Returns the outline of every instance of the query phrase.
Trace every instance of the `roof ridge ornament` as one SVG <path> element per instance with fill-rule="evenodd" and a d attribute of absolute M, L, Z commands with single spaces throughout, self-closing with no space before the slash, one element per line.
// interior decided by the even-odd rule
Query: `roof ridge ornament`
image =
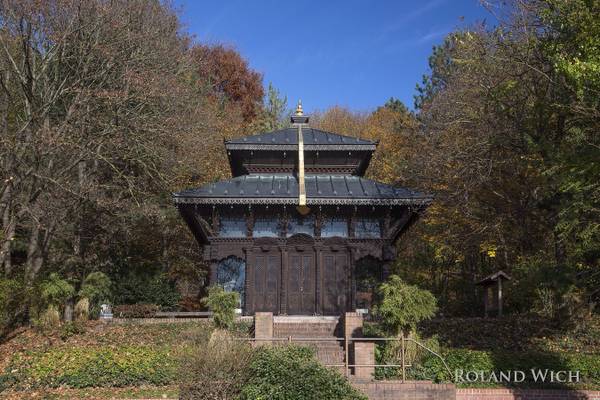
<path fill-rule="evenodd" d="M 298 101 L 297 107 L 295 113 L 296 116 L 301 116 L 303 115 L 302 102 L 300 98 Z"/>
<path fill-rule="evenodd" d="M 300 100 L 299 99 L 296 110 L 292 116 L 291 115 L 291 120 L 292 126 L 297 126 L 298 124 L 302 124 L 307 125 L 309 121 L 309 119 L 308 115 L 304 115 L 302 105 L 302 101 Z"/>

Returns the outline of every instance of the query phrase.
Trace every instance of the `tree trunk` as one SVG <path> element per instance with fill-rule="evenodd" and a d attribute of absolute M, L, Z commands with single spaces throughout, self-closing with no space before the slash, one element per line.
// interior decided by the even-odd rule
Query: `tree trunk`
<path fill-rule="evenodd" d="M 73 320 L 74 300 L 75 299 L 71 298 L 66 301 L 66 302 L 64 310 L 64 320 L 68 322 L 70 322 Z"/>

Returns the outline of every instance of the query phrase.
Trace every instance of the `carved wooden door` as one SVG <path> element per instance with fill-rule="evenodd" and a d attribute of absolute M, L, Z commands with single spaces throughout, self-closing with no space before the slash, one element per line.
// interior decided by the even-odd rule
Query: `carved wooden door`
<path fill-rule="evenodd" d="M 287 290 L 288 296 L 287 300 L 288 314 L 303 315 L 312 315 L 315 313 L 316 293 L 316 274 L 314 253 L 309 250 L 305 251 L 294 251 L 289 253 Z"/>
<path fill-rule="evenodd" d="M 324 315 L 339 315 L 345 312 L 347 308 L 348 282 L 348 254 L 345 252 L 324 252 L 322 255 L 322 265 L 321 269 L 322 273 L 323 311 Z"/>
<path fill-rule="evenodd" d="M 276 314 L 279 312 L 279 288 L 281 264 L 280 261 L 280 253 L 275 251 L 268 252 L 257 252 L 254 256 L 254 274 L 253 285 L 254 311 L 267 312 L 272 312 Z"/>

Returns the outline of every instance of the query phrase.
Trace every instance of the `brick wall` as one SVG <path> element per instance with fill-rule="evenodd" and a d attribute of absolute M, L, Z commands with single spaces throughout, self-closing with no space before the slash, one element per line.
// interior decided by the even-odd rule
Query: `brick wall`
<path fill-rule="evenodd" d="M 600 391 L 550 390 L 516 389 L 457 389 L 456 400 L 600 400 Z"/>
<path fill-rule="evenodd" d="M 375 348 L 375 344 L 371 342 L 353 342 L 354 349 L 354 353 L 355 363 L 358 365 L 371 365 L 375 364 L 375 357 L 374 352 Z M 354 369 L 355 373 L 354 373 L 357 378 L 366 379 L 370 379 L 375 371 L 375 367 L 355 367 Z"/>
<path fill-rule="evenodd" d="M 453 384 L 434 384 L 430 382 L 408 382 L 402 383 L 399 381 L 365 381 L 351 380 L 353 386 L 367 395 L 370 400 L 456 400 L 456 390 Z"/>

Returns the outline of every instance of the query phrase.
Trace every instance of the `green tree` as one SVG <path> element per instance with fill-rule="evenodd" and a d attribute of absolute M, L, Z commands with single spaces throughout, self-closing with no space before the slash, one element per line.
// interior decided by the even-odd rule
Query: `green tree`
<path fill-rule="evenodd" d="M 209 307 L 213 314 L 213 322 L 218 328 L 227 329 L 232 327 L 235 320 L 235 310 L 239 303 L 239 293 L 235 292 L 228 292 L 219 286 L 211 286 L 208 290 L 208 296 L 203 299 L 204 304 Z"/>
<path fill-rule="evenodd" d="M 49 306 L 53 306 L 57 308 L 64 306 L 65 302 L 75 294 L 75 289 L 69 282 L 62 278 L 56 273 L 51 273 L 47 279 L 40 284 L 40 296 L 44 307 Z"/>
<path fill-rule="evenodd" d="M 262 112 L 255 122 L 256 131 L 264 132 L 273 131 L 287 127 L 289 125 L 287 103 L 287 97 L 280 94 L 279 90 L 274 87 L 272 83 L 269 83 L 267 91 L 267 95 L 262 106 Z"/>
<path fill-rule="evenodd" d="M 407 334 L 415 330 L 418 323 L 424 320 L 432 318 L 435 314 L 437 310 L 437 303 L 435 298 L 429 291 L 421 289 L 416 286 L 407 284 L 399 276 L 391 275 L 387 282 L 380 285 L 379 290 L 380 301 L 374 308 L 373 313 L 375 317 L 379 319 L 385 328 L 392 334 L 397 335 L 402 333 Z"/>
<path fill-rule="evenodd" d="M 94 317 L 100 312 L 100 305 L 104 302 L 109 302 L 112 296 L 112 283 L 109 277 L 102 272 L 96 271 L 87 275 L 82 284 L 78 295 L 83 299 L 87 299 L 91 308 L 91 313 Z"/>

